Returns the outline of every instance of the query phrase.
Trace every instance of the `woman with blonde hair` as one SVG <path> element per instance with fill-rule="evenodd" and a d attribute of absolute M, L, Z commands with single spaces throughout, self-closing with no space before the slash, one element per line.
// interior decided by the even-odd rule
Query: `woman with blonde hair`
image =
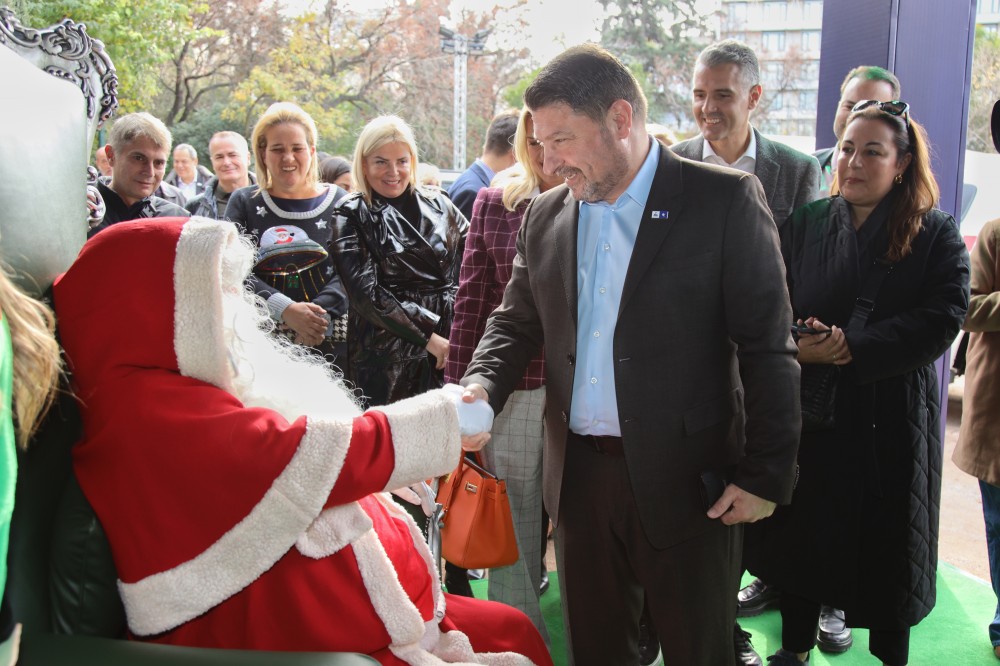
<path fill-rule="evenodd" d="M 494 186 L 480 191 L 475 202 L 460 275 L 451 348 L 446 369 L 446 381 L 456 383 L 462 378 L 485 328 L 488 316 L 500 304 L 516 253 L 515 241 L 527 206 L 535 196 L 562 183 L 562 178 L 545 175 L 542 168 L 543 148 L 533 135 L 533 125 L 530 111 L 523 109 L 514 138 L 514 150 L 518 163 L 494 177 Z M 531 361 L 519 387 L 511 396 L 505 408 L 494 420 L 491 443 L 482 452 L 486 466 L 506 481 L 521 559 L 510 566 L 490 570 L 488 593 L 490 599 L 511 605 L 525 612 L 548 643 L 548 636 L 539 605 L 543 543 L 541 484 L 542 480 L 543 414 L 545 398 L 543 357 Z"/>
<path fill-rule="evenodd" d="M 315 122 L 303 109 L 292 103 L 280 102 L 271 105 L 257 121 L 250 139 L 255 159 L 257 184 L 233 191 L 224 218 L 237 224 L 256 241 L 259 249 L 258 264 L 250 281 L 256 293 L 264 299 L 272 319 L 291 333 L 295 342 L 318 348 L 333 362 L 341 362 L 344 341 L 335 335 L 335 324 L 341 322 L 347 311 L 347 303 L 339 277 L 324 248 L 330 239 L 335 203 L 347 194 L 339 186 L 320 182 L 316 146 L 318 139 Z"/>
<path fill-rule="evenodd" d="M 16 447 L 25 448 L 54 399 L 62 367 L 59 348 L 54 336 L 54 315 L 46 305 L 22 292 L 1 269 L 0 272 L 0 390 L 0 498 L 0 598 L 6 589 L 8 537 L 14 506 L 14 493 L 17 475 Z M 0 615 L 4 620 L 0 627 L 0 654 L 16 654 L 20 627 L 14 624 L 8 609 L 4 608 Z M 2 605 L 8 605 L 5 597 Z"/>
<path fill-rule="evenodd" d="M 799 324 L 794 328 L 802 370 L 803 426 L 798 460 L 800 473 L 791 503 L 746 531 L 745 560 L 750 571 L 781 591 L 782 649 L 767 660 L 774 666 L 807 662 L 816 637 L 821 602 L 844 610 L 847 627 L 870 627 L 869 651 L 885 665 L 902 666 L 908 663 L 909 631 L 934 608 L 942 463 L 940 386 L 934 364 L 959 332 L 969 304 L 969 258 L 955 219 L 937 208 L 938 188 L 931 171 L 927 137 L 904 102 L 866 100 L 855 105 L 840 141 L 837 168 L 840 194 L 798 208 L 780 231 L 791 303 Z M 834 391 L 814 390 L 822 386 L 836 387 Z"/>
<path fill-rule="evenodd" d="M 358 189 L 339 204 L 330 250 L 349 297 L 347 377 L 361 390 L 366 405 L 384 405 L 443 385 L 442 371 L 448 354 L 454 300 L 468 222 L 440 190 L 425 190 L 417 186 L 418 151 L 411 128 L 399 117 L 390 115 L 373 118 L 362 131 L 354 151 L 352 173 Z"/>

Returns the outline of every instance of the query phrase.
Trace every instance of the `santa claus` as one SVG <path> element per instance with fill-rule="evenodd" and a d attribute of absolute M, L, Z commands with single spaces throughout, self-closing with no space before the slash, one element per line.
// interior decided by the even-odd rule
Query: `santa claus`
<path fill-rule="evenodd" d="M 55 283 L 54 296 L 62 341 L 71 365 L 84 420 L 84 437 L 74 451 L 75 475 L 108 534 L 131 633 L 138 639 L 181 645 L 276 650 L 354 651 L 372 655 L 383 664 L 552 664 L 544 644 L 526 615 L 506 606 L 442 594 L 436 569 L 416 524 L 384 492 L 449 472 L 461 457 L 460 410 L 449 391 L 435 391 L 362 414 L 351 395 L 320 361 L 266 331 L 267 315 L 243 287 L 255 253 L 232 224 L 200 218 L 139 221 L 116 225 L 89 241 L 72 267 Z"/>

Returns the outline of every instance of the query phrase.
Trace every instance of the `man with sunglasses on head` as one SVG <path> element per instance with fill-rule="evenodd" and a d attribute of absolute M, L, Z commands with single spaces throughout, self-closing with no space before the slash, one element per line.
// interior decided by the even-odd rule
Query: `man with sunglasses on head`
<path fill-rule="evenodd" d="M 488 187 L 495 174 L 515 164 L 512 140 L 515 133 L 519 116 L 518 111 L 506 111 L 494 117 L 488 129 L 482 155 L 478 158 L 456 179 L 447 192 L 448 196 L 467 219 L 471 219 L 473 206 L 480 189 Z"/>
<path fill-rule="evenodd" d="M 876 100 L 882 102 L 899 99 L 901 95 L 901 87 L 899 79 L 891 72 L 879 66 L 861 65 L 851 70 L 846 76 L 841 86 L 841 93 L 834 121 L 833 128 L 838 145 L 843 136 L 847 119 L 855 105 L 861 100 Z M 819 162 L 824 177 L 822 195 L 828 195 L 831 190 L 836 168 L 838 152 L 837 146 L 816 150 L 813 155 Z"/>
<path fill-rule="evenodd" d="M 848 117 L 856 105 L 863 100 L 872 100 L 882 102 L 898 99 L 900 92 L 900 84 L 896 76 L 887 70 L 877 66 L 862 65 L 851 70 L 844 79 L 833 127 L 838 144 L 843 137 Z M 821 609 L 817 640 L 818 649 L 830 653 L 843 653 L 853 645 L 852 629 L 847 628 L 843 611 L 824 604 Z M 738 617 L 755 616 L 778 605 L 780 591 L 760 579 L 756 579 L 740 591 L 738 599 Z M 837 165 L 838 150 L 835 146 L 817 151 L 812 155 L 820 162 L 824 178 L 822 194 L 829 195 Z M 836 520 L 837 512 L 832 506 L 831 519 Z"/>

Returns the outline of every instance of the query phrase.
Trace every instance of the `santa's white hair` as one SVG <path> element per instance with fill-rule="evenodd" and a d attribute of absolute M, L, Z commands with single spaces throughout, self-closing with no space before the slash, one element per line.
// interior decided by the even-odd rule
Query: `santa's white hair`
<path fill-rule="evenodd" d="M 226 345 L 234 375 L 234 393 L 247 407 L 265 407 L 277 411 L 290 421 L 303 415 L 341 419 L 354 417 L 362 413 L 359 403 L 336 369 L 312 349 L 292 342 L 282 335 L 275 335 L 275 325 L 268 315 L 264 301 L 250 290 L 245 281 L 255 256 L 254 241 L 247 237 L 241 237 L 238 242 L 230 244 L 224 252 L 220 278 L 223 295 L 223 311 Z"/>

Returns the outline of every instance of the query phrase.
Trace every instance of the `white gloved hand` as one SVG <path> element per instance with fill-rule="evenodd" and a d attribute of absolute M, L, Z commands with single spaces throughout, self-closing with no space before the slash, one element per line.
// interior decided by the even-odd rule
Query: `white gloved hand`
<path fill-rule="evenodd" d="M 420 481 L 407 487 L 403 487 L 389 492 L 404 501 L 417 506 L 421 506 L 425 515 L 429 517 L 432 516 L 437 507 L 436 502 L 435 493 L 431 486 L 425 481 Z"/>
<path fill-rule="evenodd" d="M 490 431 L 493 423 L 494 413 L 492 408 L 486 400 L 478 399 L 471 403 L 463 401 L 464 388 L 456 384 L 447 384 L 441 389 L 454 399 L 458 413 L 460 432 L 462 436 L 470 436 Z"/>
<path fill-rule="evenodd" d="M 419 506 L 422 504 L 421 499 L 417 492 L 411 487 L 403 487 L 401 488 L 390 491 L 390 493 L 411 504 Z"/>

